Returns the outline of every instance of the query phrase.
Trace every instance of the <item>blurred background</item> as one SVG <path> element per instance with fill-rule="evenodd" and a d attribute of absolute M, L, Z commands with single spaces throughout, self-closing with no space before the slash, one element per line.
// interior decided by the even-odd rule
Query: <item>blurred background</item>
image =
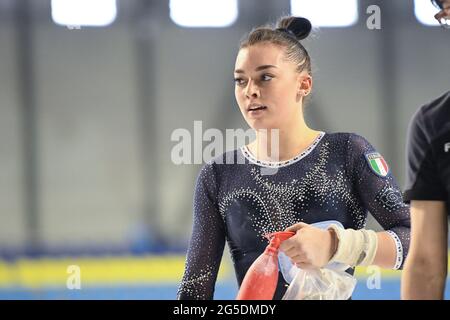
<path fill-rule="evenodd" d="M 191 231 L 193 186 L 201 164 L 176 165 L 171 159 L 171 152 L 176 143 L 170 139 L 174 130 L 183 128 L 194 134 L 194 121 L 202 121 L 202 129 L 248 129 L 234 98 L 233 68 L 240 38 L 252 28 L 290 14 L 304 16 L 312 20 L 315 31 L 304 43 L 313 60 L 314 91 L 305 112 L 309 126 L 328 132 L 344 131 L 362 134 L 384 155 L 402 187 L 404 183 L 405 141 L 408 122 L 417 108 L 449 90 L 450 58 L 450 32 L 433 23 L 436 10 L 428 0 L 323 0 L 177 0 L 0 0 L 0 299 L 175 299 L 177 287 L 183 274 L 185 254 Z M 399 272 L 383 271 L 380 289 L 369 289 L 370 271 L 358 268 L 359 282 L 354 299 L 399 299 Z M 235 299 L 237 286 L 227 246 L 216 288 L 215 299 Z M 79 266 L 81 289 L 70 289 L 71 265 Z M 369 227 L 377 229 L 379 225 L 369 216 Z M 380 20 L 373 20 L 378 11 Z"/>

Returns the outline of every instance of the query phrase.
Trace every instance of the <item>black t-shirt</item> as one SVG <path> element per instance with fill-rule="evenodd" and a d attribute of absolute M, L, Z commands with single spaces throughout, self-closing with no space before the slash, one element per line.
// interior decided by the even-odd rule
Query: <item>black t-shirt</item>
<path fill-rule="evenodd" d="M 258 161 L 245 147 L 226 153 L 202 167 L 197 179 L 194 196 L 194 213 L 193 230 L 187 254 L 185 272 L 178 291 L 178 299 L 212 299 L 217 275 L 226 241 L 233 260 L 237 280 L 240 285 L 249 267 L 264 250 L 268 243 L 263 234 L 282 230 L 298 222 L 313 223 L 329 220 L 339 221 L 346 228 L 360 229 L 365 227 L 368 210 L 393 238 L 397 249 L 397 269 L 401 267 L 409 248 L 410 228 L 409 206 L 403 203 L 402 194 L 384 159 L 366 139 L 355 134 L 345 133 L 322 133 L 309 148 L 291 160 L 278 163 Z M 286 291 L 286 283 L 280 274 L 274 299 L 281 299 Z M 268 174 L 267 169 L 277 168 L 276 174 Z"/>
<path fill-rule="evenodd" d="M 404 196 L 405 203 L 413 200 L 439 200 L 447 202 L 447 212 L 450 213 L 449 202 L 450 204 L 450 91 L 435 100 L 423 106 L 417 111 L 412 120 L 409 127 L 407 147 L 407 181 Z"/>

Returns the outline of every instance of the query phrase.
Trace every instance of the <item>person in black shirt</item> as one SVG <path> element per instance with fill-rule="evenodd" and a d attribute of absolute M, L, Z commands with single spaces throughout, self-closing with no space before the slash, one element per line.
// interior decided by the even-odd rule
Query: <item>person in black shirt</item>
<path fill-rule="evenodd" d="M 401 299 L 443 299 L 447 274 L 448 226 L 448 216 L 450 212 L 450 90 L 433 101 L 421 107 L 412 118 L 409 128 L 407 142 L 407 179 L 404 200 L 411 205 L 411 222 L 412 226 L 411 247 L 402 276 Z M 434 16 L 444 28 L 450 27 L 450 0 L 431 0 L 440 11 Z"/>
<path fill-rule="evenodd" d="M 447 269 L 447 241 L 448 225 L 447 221 L 450 211 L 450 91 L 420 108 L 413 117 L 409 129 L 407 147 L 407 182 L 404 194 L 404 200 L 411 203 L 411 221 L 412 225 L 411 248 L 402 277 L 402 299 L 443 299 Z"/>

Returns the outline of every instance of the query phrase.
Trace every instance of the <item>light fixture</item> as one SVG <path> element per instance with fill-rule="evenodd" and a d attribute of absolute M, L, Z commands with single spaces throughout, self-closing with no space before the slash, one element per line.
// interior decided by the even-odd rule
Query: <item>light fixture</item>
<path fill-rule="evenodd" d="M 358 11 L 357 0 L 324 0 L 320 1 L 316 0 L 291 0 L 291 14 L 295 16 L 300 16 L 309 19 L 314 27 L 346 27 L 354 25 L 358 19 Z"/>
<path fill-rule="evenodd" d="M 424 25 L 431 26 L 439 26 L 439 22 L 434 18 L 434 15 L 440 11 L 440 10 L 433 5 L 430 0 L 414 0 L 414 13 L 417 20 Z"/>
<path fill-rule="evenodd" d="M 51 0 L 51 7 L 52 19 L 56 24 L 68 26 L 93 26 L 97 27 L 110 25 L 115 19 L 117 15 L 117 11 L 116 0 Z"/>
<path fill-rule="evenodd" d="M 226 27 L 232 25 L 237 20 L 238 14 L 238 0 L 170 0 L 169 4 L 170 10 L 170 18 L 178 25 L 184 27 Z"/>

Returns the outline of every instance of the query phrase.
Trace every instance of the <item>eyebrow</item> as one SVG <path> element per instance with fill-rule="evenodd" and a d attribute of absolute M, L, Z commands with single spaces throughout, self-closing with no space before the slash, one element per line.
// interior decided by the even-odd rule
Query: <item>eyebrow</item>
<path fill-rule="evenodd" d="M 258 71 L 270 68 L 277 68 L 277 66 L 273 65 L 262 65 L 255 68 L 255 71 Z M 242 69 L 238 69 L 233 72 L 237 73 L 245 73 Z"/>

